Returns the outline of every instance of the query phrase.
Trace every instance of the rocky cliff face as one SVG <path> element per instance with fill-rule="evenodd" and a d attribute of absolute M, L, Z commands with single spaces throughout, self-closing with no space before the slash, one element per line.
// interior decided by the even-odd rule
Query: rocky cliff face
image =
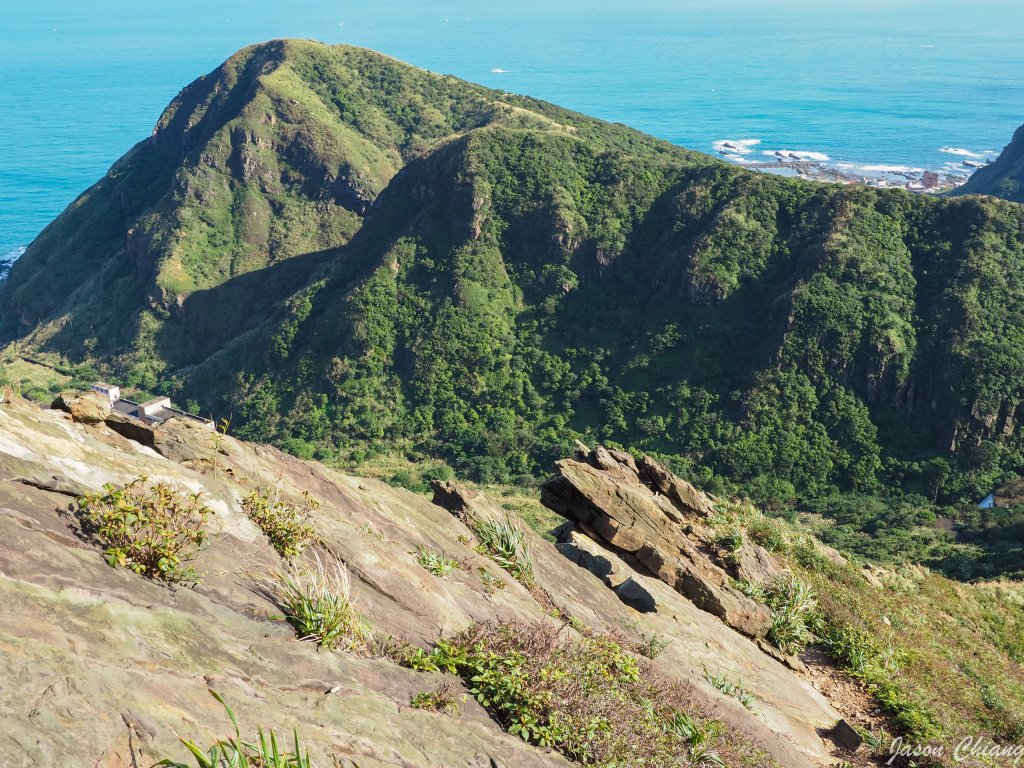
<path fill-rule="evenodd" d="M 995 161 L 977 170 L 964 185 L 957 190 L 956 194 L 982 194 L 993 195 L 1017 202 L 1024 202 L 1024 125 L 1016 130 L 1012 139 Z"/>
<path fill-rule="evenodd" d="M 665 676 L 690 686 L 694 706 L 720 719 L 726 729 L 789 768 L 827 764 L 832 747 L 818 736 L 840 717 L 808 681 L 715 616 L 735 617 L 679 587 L 678 571 L 693 567 L 712 589 L 727 591 L 713 562 L 677 532 L 686 519 L 697 525 L 705 498 L 655 466 L 642 477 L 624 459 L 608 464 L 604 452 L 563 464 L 551 491 L 570 518 L 582 521 L 557 548 L 532 533 L 527 537 L 536 577 L 532 592 L 474 549 L 472 519 L 506 514 L 486 497 L 453 484 L 439 487 L 434 501 L 370 480 L 352 477 L 174 419 L 156 430 L 139 429 L 127 440 L 123 423 L 76 405 L 68 412 L 41 409 L 7 394 L 0 406 L 0 664 L 0 742 L 11 766 L 145 765 L 182 752 L 176 735 L 201 736 L 224 718 L 208 687 L 228 698 L 242 723 L 299 730 L 319 766 L 557 766 L 566 760 L 503 732 L 482 707 L 470 700 L 458 714 L 442 715 L 409 707 L 412 696 L 440 685 L 440 676 L 403 668 L 385 659 L 330 652 L 300 641 L 251 581 L 251 573 L 282 561 L 239 504 L 257 486 L 276 486 L 285 499 L 307 492 L 321 504 L 313 520 L 320 547 L 343 561 L 352 577 L 354 603 L 374 632 L 425 646 L 481 621 L 555 622 L 569 635 L 584 625 L 598 632 L 658 634 L 671 640 L 654 662 Z M 108 484 L 123 485 L 142 475 L 200 496 L 214 513 L 209 523 L 211 542 L 195 563 L 203 578 L 195 589 L 168 587 L 105 562 L 100 546 L 77 534 L 74 498 Z M 638 557 L 626 530 L 644 521 L 659 531 L 642 537 L 647 547 L 677 546 L 670 575 Z M 611 589 L 569 550 L 587 549 L 587 558 L 611 561 L 633 583 L 630 595 Z M 703 669 L 743 678 L 754 698 L 750 710 L 706 683 Z M 416 563 L 420 547 L 444 553 L 462 564 L 451 576 L 439 579 Z M 592 489 L 617 483 L 634 516 L 630 521 Z M 592 481 L 562 487 L 581 472 Z M 733 621 L 749 635 L 758 628 Z M 563 626 L 551 613 L 573 619 Z"/>

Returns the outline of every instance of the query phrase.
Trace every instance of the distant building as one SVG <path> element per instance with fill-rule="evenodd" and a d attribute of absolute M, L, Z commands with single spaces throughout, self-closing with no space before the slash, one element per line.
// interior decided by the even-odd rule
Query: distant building
<path fill-rule="evenodd" d="M 120 399 L 120 388 L 117 386 L 111 385 L 104 382 L 97 382 L 91 385 L 91 390 L 106 396 L 110 402 L 112 404 Z"/>
<path fill-rule="evenodd" d="M 183 418 L 204 424 L 212 429 L 215 425 L 213 421 L 174 407 L 168 397 L 156 397 L 142 404 L 120 397 L 119 387 L 109 385 L 102 382 L 98 382 L 90 386 L 92 390 L 105 395 L 110 399 L 112 410 L 125 416 L 136 419 L 148 425 L 156 425 L 161 424 L 173 417 Z"/>
<path fill-rule="evenodd" d="M 940 181 L 938 172 L 930 171 L 925 171 L 921 178 L 921 182 L 927 190 L 939 186 Z"/>

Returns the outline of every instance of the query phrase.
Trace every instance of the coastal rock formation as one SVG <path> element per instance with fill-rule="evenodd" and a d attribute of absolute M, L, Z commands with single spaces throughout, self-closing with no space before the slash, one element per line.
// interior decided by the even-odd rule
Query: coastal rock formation
<path fill-rule="evenodd" d="M 153 431 L 157 450 L 126 438 L 103 422 L 87 425 L 58 410 L 43 410 L 14 396 L 0 404 L 0 631 L 0 739 L 11 766 L 116 767 L 185 756 L 176 736 L 195 737 L 231 730 L 222 710 L 206 691 L 211 687 L 229 700 L 246 732 L 262 725 L 286 733 L 297 727 L 318 766 L 410 766 L 567 766 L 565 759 L 506 733 L 472 699 L 451 716 L 412 709 L 411 697 L 441 684 L 441 676 L 401 668 L 388 660 L 325 651 L 297 640 L 277 608 L 250 586 L 249 574 L 282 563 L 267 539 L 241 509 L 240 499 L 258 487 L 275 487 L 285 499 L 300 500 L 304 490 L 321 503 L 312 520 L 322 547 L 347 565 L 356 607 L 375 633 L 426 646 L 482 620 L 552 622 L 550 606 L 475 549 L 472 530 L 449 511 L 502 515 L 501 507 L 482 494 L 454 485 L 439 489 L 438 502 L 365 478 L 351 477 L 264 447 L 203 430 L 179 429 L 169 422 Z M 809 768 L 830 763 L 829 747 L 819 735 L 840 720 L 837 712 L 803 679 L 657 578 L 634 572 L 630 577 L 656 608 L 634 610 L 588 571 L 577 566 L 541 537 L 524 529 L 538 587 L 559 612 L 598 632 L 666 636 L 671 642 L 655 662 L 663 673 L 692 687 L 693 697 L 728 729 L 742 735 L 787 768 Z M 210 544 L 193 563 L 203 576 L 197 588 L 171 588 L 106 563 L 101 546 L 79 534 L 72 500 L 107 483 L 123 485 L 142 475 L 195 494 L 212 510 Z M 704 679 L 704 669 L 743 678 L 754 699 L 751 711 L 718 691 Z M 453 558 L 462 566 L 442 580 L 416 563 L 421 546 Z M 503 586 L 485 590 L 481 573 Z"/>
<path fill-rule="evenodd" d="M 710 501 L 691 486 L 648 457 L 644 457 L 638 468 L 630 459 L 617 459 L 601 446 L 581 457 L 557 462 L 557 475 L 543 486 L 542 503 L 576 523 L 617 552 L 628 554 L 645 569 L 688 598 L 698 607 L 719 617 L 730 626 L 752 637 L 764 637 L 772 620 L 767 609 L 746 597 L 731 586 L 728 573 L 713 561 L 707 548 L 709 538 L 701 536 L 695 515 L 708 515 L 712 510 Z"/>

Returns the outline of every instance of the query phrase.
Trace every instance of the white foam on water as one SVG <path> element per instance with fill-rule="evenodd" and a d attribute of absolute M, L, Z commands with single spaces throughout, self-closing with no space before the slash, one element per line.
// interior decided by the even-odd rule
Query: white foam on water
<path fill-rule="evenodd" d="M 510 70 L 498 67 L 496 67 L 491 69 L 491 73 L 501 74 L 510 72 Z"/>
<path fill-rule="evenodd" d="M 883 165 L 865 165 L 859 166 L 860 170 L 867 172 L 886 173 L 922 173 L 925 169 L 903 165 Z"/>
<path fill-rule="evenodd" d="M 942 153 L 973 158 L 979 158 L 984 157 L 984 153 L 977 153 L 967 149 L 952 147 L 943 147 L 938 150 Z"/>
<path fill-rule="evenodd" d="M 712 145 L 715 151 L 720 153 L 727 152 L 733 153 L 739 155 L 744 155 L 749 154 L 753 151 L 752 147 L 756 146 L 762 142 L 758 139 L 751 139 L 728 139 L 715 141 Z"/>

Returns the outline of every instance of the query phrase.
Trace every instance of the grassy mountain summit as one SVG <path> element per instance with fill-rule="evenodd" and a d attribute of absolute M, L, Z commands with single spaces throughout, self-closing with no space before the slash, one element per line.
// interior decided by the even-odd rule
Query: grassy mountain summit
<path fill-rule="evenodd" d="M 958 499 L 981 493 L 1008 471 L 1024 467 L 1024 443 L 1015 422 L 1024 380 L 1024 207 L 978 196 L 939 201 L 894 191 L 807 183 L 751 173 L 636 132 L 537 101 L 429 73 L 362 49 L 276 40 L 245 49 L 180 93 L 153 131 L 41 234 L 0 285 L 0 340 L 19 339 L 23 349 L 95 364 L 128 385 L 171 393 L 233 417 L 241 436 L 277 442 L 300 454 L 363 456 L 373 450 L 427 451 L 484 480 L 539 473 L 577 437 L 637 446 L 711 486 L 728 477 L 761 498 L 878 492 L 884 482 L 917 499 Z"/>

